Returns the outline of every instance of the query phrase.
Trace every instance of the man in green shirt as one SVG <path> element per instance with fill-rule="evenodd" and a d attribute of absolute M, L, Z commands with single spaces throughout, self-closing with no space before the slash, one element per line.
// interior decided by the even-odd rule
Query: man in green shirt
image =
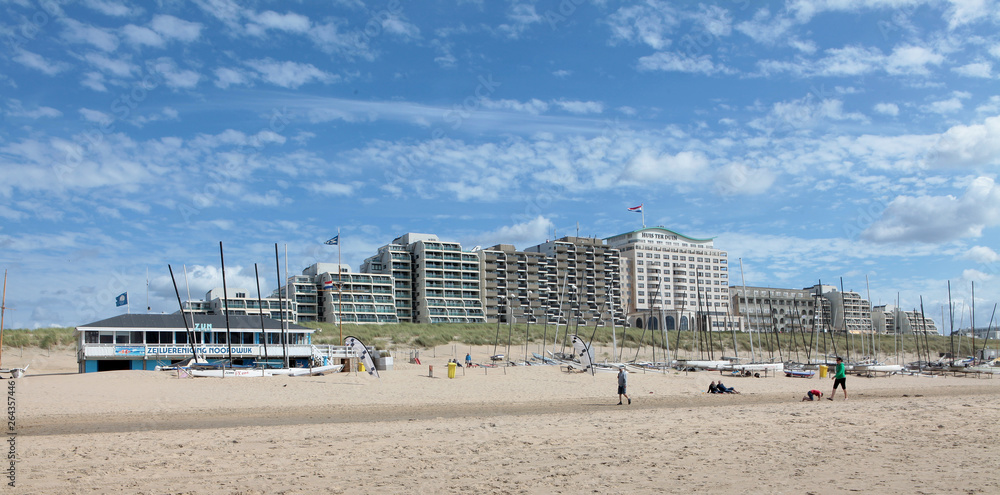
<path fill-rule="evenodd" d="M 833 377 L 834 381 L 833 392 L 827 400 L 834 400 L 835 393 L 838 387 L 838 386 L 843 390 L 844 400 L 848 399 L 846 388 L 846 369 L 841 357 L 836 357 L 837 364 L 836 371 Z"/>

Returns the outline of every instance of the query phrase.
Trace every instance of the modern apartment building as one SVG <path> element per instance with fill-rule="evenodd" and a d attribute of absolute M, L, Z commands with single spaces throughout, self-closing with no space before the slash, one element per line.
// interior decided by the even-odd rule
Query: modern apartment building
<path fill-rule="evenodd" d="M 829 301 L 830 307 L 830 322 L 821 322 L 830 326 L 822 325 L 833 332 L 844 332 L 856 334 L 865 333 L 872 333 L 873 329 L 870 302 L 862 297 L 858 293 L 850 291 L 842 292 L 831 286 L 818 284 L 807 289 Z"/>
<path fill-rule="evenodd" d="M 728 317 L 730 308 L 728 258 L 727 252 L 714 247 L 714 240 L 692 238 L 661 227 L 650 227 L 606 238 L 607 246 L 620 252 L 622 263 L 622 278 L 629 321 L 635 327 L 678 329 L 689 329 L 700 319 L 702 327 L 714 330 L 725 330 L 739 323 Z"/>
<path fill-rule="evenodd" d="M 483 299 L 487 320 L 493 322 L 498 320 L 504 322 L 520 321 L 531 323 L 555 323 L 558 312 L 557 272 L 554 261 L 542 253 L 517 251 L 513 245 L 501 244 L 476 251 L 480 261 L 483 292 Z"/>
<path fill-rule="evenodd" d="M 544 266 L 544 277 L 539 276 L 539 282 L 545 281 L 547 287 L 539 289 L 539 305 L 543 305 L 544 313 L 562 323 L 574 322 L 578 320 L 582 323 L 608 324 L 613 314 L 615 325 L 624 325 L 626 320 L 626 309 L 624 305 L 621 280 L 621 263 L 619 249 L 608 246 L 602 239 L 574 237 L 564 237 L 527 248 L 524 253 L 538 253 L 548 258 L 547 265 L 539 262 L 540 273 Z"/>
<path fill-rule="evenodd" d="M 829 312 L 829 303 L 820 299 L 812 290 L 747 286 L 729 286 L 732 318 L 739 323 L 738 330 L 749 331 L 807 332 L 815 331 L 818 322 L 824 321 L 825 312 Z"/>
<path fill-rule="evenodd" d="M 282 319 L 281 304 L 286 307 L 283 318 L 290 323 L 321 322 L 335 323 L 341 321 L 348 323 L 398 323 L 393 292 L 393 283 L 390 276 L 369 274 L 351 273 L 347 265 L 328 263 L 317 263 L 303 270 L 302 274 L 288 277 L 286 284 L 258 302 L 258 298 L 242 288 L 230 289 L 228 299 L 224 298 L 222 288 L 211 289 L 202 301 L 188 301 L 183 304 L 186 312 L 205 315 L 225 315 L 225 301 L 228 301 L 229 316 L 254 316 L 263 313 L 266 318 Z"/>
<path fill-rule="evenodd" d="M 277 320 L 283 319 L 292 323 L 298 323 L 296 302 L 287 300 L 279 301 L 277 297 L 262 297 L 259 302 L 256 294 L 242 288 L 234 288 L 227 290 L 229 297 L 225 299 L 223 288 L 219 287 L 207 292 L 204 300 L 190 300 L 182 303 L 186 313 L 198 315 L 224 315 L 227 301 L 230 316 L 259 316 L 262 312 L 265 317 Z M 287 311 L 279 311 L 283 303 Z"/>
<path fill-rule="evenodd" d="M 918 310 L 905 311 L 894 305 L 889 304 L 873 307 L 872 312 L 872 319 L 877 332 L 889 334 L 909 334 L 926 332 L 931 335 L 938 335 L 938 330 L 934 321 L 930 317 L 922 316 Z"/>
<path fill-rule="evenodd" d="M 460 243 L 442 241 L 432 234 L 408 233 L 393 240 L 391 244 L 380 248 L 377 254 L 365 260 L 361 268 L 361 272 L 388 274 L 392 275 L 394 294 L 400 302 L 396 309 L 397 318 L 401 321 L 410 321 L 418 323 L 479 323 L 487 321 L 483 305 L 480 275 L 480 260 L 477 254 L 463 252 Z M 408 319 L 401 318 L 401 310 L 405 300 L 410 304 Z M 404 253 L 409 258 L 407 262 L 403 257 Z"/>

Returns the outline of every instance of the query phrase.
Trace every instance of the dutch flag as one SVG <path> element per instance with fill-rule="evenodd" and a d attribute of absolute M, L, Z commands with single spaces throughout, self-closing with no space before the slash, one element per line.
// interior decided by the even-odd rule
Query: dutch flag
<path fill-rule="evenodd" d="M 628 211 L 635 212 L 642 212 L 643 204 L 640 204 L 639 206 L 627 208 Z"/>

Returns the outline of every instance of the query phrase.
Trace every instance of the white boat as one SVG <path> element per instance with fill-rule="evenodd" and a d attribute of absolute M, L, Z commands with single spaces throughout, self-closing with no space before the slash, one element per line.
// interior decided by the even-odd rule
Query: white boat
<path fill-rule="evenodd" d="M 784 367 L 784 363 L 751 363 L 749 364 L 740 364 L 726 365 L 720 368 L 722 369 L 740 371 L 774 371 L 775 373 L 783 371 Z"/>
<path fill-rule="evenodd" d="M 899 372 L 903 370 L 903 365 L 854 365 L 853 370 L 855 372 L 883 372 L 888 373 Z"/>
<path fill-rule="evenodd" d="M 308 368 L 290 368 L 272 369 L 264 370 L 272 375 L 303 376 L 312 376 L 330 373 L 339 373 L 345 365 L 339 364 L 330 365 Z"/>
<path fill-rule="evenodd" d="M 719 360 L 714 361 L 706 360 L 677 360 L 677 366 L 681 368 L 713 369 L 718 369 L 730 366 L 731 362 Z"/>
<path fill-rule="evenodd" d="M 256 369 L 191 369 L 186 371 L 192 376 L 197 377 L 250 377 L 273 376 L 272 370 Z"/>

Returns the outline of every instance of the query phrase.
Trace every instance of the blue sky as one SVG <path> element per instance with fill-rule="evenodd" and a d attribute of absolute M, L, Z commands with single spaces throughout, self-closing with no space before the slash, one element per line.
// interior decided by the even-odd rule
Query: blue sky
<path fill-rule="evenodd" d="M 125 3 L 112 0 L 52 1 L 0 1 L 0 262 L 9 271 L 6 327 L 72 326 L 115 315 L 114 296 L 128 290 L 134 312 L 145 309 L 147 268 L 153 312 L 177 310 L 166 266 L 186 267 L 193 296 L 220 285 L 218 242 L 226 244 L 227 285 L 254 290 L 254 263 L 259 264 L 264 293 L 275 288 L 274 243 L 288 248 L 290 271 L 337 258 L 337 250 L 321 243 L 340 229 L 344 261 L 354 266 L 403 232 L 428 232 L 469 247 L 504 242 L 523 248 L 567 233 L 605 237 L 641 227 L 640 216 L 625 209 L 643 203 L 647 222 L 694 237 L 713 237 L 729 254 L 735 283 L 741 258 L 747 285 L 802 288 L 819 280 L 867 295 L 866 275 L 876 304 L 897 299 L 906 310 L 920 305 L 940 323 L 949 279 L 958 310 L 970 302 L 970 282 L 976 281 L 977 323 L 985 324 L 1000 292 L 1000 187 L 996 183 L 1000 152 L 1000 6 L 992 0 L 838 0 L 769 2 L 451 1 L 234 2 L 215 0 Z"/>

